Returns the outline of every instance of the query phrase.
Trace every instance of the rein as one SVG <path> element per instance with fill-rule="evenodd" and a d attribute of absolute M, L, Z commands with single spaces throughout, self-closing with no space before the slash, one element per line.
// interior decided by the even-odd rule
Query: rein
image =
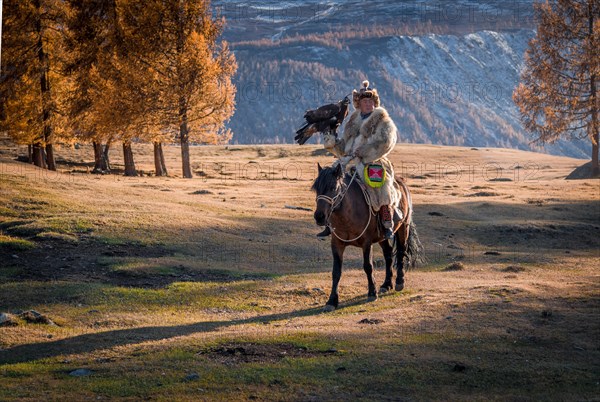
<path fill-rule="evenodd" d="M 322 195 L 317 196 L 317 201 L 322 200 L 328 202 L 331 206 L 329 213 L 327 217 L 327 225 L 330 229 L 333 235 L 340 240 L 347 243 L 353 242 L 357 240 L 363 236 L 369 226 L 371 222 L 372 215 L 371 211 L 372 211 L 370 200 L 366 191 L 361 186 L 361 189 L 369 210 L 369 218 L 367 223 L 365 227 L 362 232 L 358 236 L 353 239 L 343 239 L 336 234 L 334 227 L 331 226 L 330 222 L 330 218 L 336 208 L 340 206 L 347 193 L 357 174 L 357 170 L 355 170 L 350 182 L 346 185 L 344 189 L 333 197 Z"/>

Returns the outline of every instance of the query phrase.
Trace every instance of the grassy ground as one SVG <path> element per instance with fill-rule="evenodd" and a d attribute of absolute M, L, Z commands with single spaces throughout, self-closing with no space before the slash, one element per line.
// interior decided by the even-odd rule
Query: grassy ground
<path fill-rule="evenodd" d="M 87 175 L 93 155 L 88 147 L 58 150 L 60 173 L 50 173 L 13 161 L 8 157 L 21 150 L 5 147 L 0 154 L 0 312 L 11 314 L 12 326 L 0 326 L 0 400 L 102 400 L 106 399 L 211 400 L 595 400 L 600 392 L 600 239 L 600 189 L 598 180 L 563 180 L 584 161 L 510 150 L 457 148 L 400 144 L 392 155 L 398 173 L 408 178 L 414 197 L 416 222 L 430 262 L 407 273 L 407 289 L 366 304 L 366 284 L 358 250 L 348 250 L 340 290 L 341 308 L 330 314 L 320 313 L 330 290 L 331 259 L 328 244 L 313 239 L 317 230 L 310 212 L 286 207 L 313 208 L 314 196 L 309 189 L 316 174 L 316 163 L 329 164 L 333 160 L 312 146 L 265 146 L 194 147 L 194 180 L 179 179 L 178 147 L 166 147 L 170 178 Z M 140 145 L 134 149 L 140 171 L 152 171 L 152 148 Z M 34 309 L 52 321 L 37 323 L 20 313 Z M 378 283 L 383 281 L 380 251 L 376 250 Z M 123 167 L 118 151 L 112 153 L 114 167 Z"/>

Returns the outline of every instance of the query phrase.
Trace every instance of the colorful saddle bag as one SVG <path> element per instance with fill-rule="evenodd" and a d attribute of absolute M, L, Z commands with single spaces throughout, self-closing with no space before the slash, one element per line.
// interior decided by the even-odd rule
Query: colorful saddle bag
<path fill-rule="evenodd" d="M 372 163 L 374 164 L 368 164 L 365 166 L 364 173 L 365 182 L 371 187 L 376 188 L 382 187 L 384 185 L 386 178 L 386 172 L 384 167 L 380 164 Z"/>

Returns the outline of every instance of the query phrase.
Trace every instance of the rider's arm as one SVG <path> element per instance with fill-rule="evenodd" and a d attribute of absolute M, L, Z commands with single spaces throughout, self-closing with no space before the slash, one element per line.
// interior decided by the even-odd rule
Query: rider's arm
<path fill-rule="evenodd" d="M 324 148 L 339 158 L 345 156 L 345 139 L 343 138 L 340 139 L 331 134 L 325 134 L 324 137 Z"/>

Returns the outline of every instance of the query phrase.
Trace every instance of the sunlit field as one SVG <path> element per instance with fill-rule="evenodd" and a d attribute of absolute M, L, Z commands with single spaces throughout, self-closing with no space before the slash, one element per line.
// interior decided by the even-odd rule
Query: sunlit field
<path fill-rule="evenodd" d="M 191 147 L 194 179 L 182 179 L 178 146 L 165 147 L 169 177 L 154 178 L 152 146 L 133 144 L 139 177 L 122 177 L 123 160 L 117 146 L 110 151 L 114 175 L 92 175 L 93 153 L 90 146 L 58 148 L 59 172 L 50 172 L 13 160 L 27 149 L 4 145 L 0 152 L 0 314 L 0 400 L 301 400 L 594 400 L 600 392 L 600 184 L 598 180 L 564 180 L 567 175 L 586 161 L 513 150 L 397 144 L 391 158 L 413 193 L 415 220 L 428 262 L 406 272 L 406 288 L 367 303 L 367 285 L 359 250 L 347 249 L 340 289 L 340 308 L 332 313 L 322 313 L 331 287 L 331 256 L 328 242 L 318 242 L 312 212 L 316 196 L 310 190 L 318 165 L 330 165 L 334 159 L 314 145 Z M 381 250 L 375 246 L 377 283 L 384 281 Z"/>

